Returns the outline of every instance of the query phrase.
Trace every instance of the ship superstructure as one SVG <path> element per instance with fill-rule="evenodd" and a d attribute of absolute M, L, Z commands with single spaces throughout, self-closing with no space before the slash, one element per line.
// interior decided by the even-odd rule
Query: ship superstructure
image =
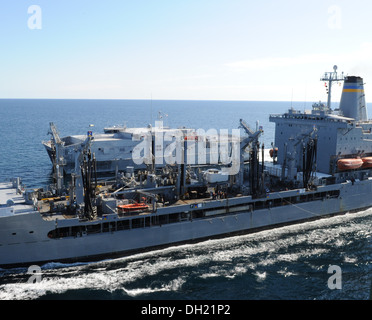
<path fill-rule="evenodd" d="M 305 154 L 309 147 L 309 143 L 314 146 L 316 142 L 316 153 L 313 160 L 314 164 L 313 170 L 329 175 L 341 181 L 343 176 L 342 172 L 345 168 L 344 163 L 351 160 L 360 160 L 355 162 L 355 167 L 349 169 L 369 169 L 369 159 L 372 155 L 372 122 L 367 120 L 367 108 L 362 77 L 347 76 L 343 78 L 344 82 L 340 106 L 337 110 L 332 110 L 330 104 L 314 103 L 312 111 L 301 112 L 292 109 L 281 115 L 270 115 L 270 121 L 276 124 L 275 146 L 282 146 L 277 151 L 277 163 L 288 168 L 288 173 L 285 177 L 292 181 L 297 178 L 297 173 L 307 171 Z"/>
<path fill-rule="evenodd" d="M 358 77 L 342 77 L 330 74 L 329 79 L 345 81 L 339 110 L 332 110 L 329 99 L 327 104 L 314 104 L 311 112 L 302 112 L 291 109 L 286 114 L 269 116 L 276 125 L 275 138 L 271 150 L 266 150 L 259 140 L 264 129 L 251 130 L 243 119 L 239 124 L 246 134 L 238 139 L 229 136 L 232 148 L 228 149 L 228 156 L 237 151 L 238 157 L 227 157 L 228 161 L 209 166 L 190 165 L 187 161 L 189 149 L 194 153 L 196 140 L 184 134 L 177 141 L 180 151 L 178 160 L 171 164 L 136 171 L 130 166 L 119 172 L 110 180 L 99 180 L 97 176 L 97 157 L 92 150 L 96 137 L 88 134 L 74 150 L 74 162 L 71 185 L 67 188 L 59 180 L 52 190 L 41 189 L 24 190 L 19 178 L 0 185 L 0 265 L 4 267 L 45 263 L 49 261 L 75 261 L 92 260 L 115 256 L 182 243 L 243 233 L 321 218 L 326 216 L 359 211 L 372 206 L 372 153 L 371 134 L 372 122 L 368 121 L 362 79 Z"/>

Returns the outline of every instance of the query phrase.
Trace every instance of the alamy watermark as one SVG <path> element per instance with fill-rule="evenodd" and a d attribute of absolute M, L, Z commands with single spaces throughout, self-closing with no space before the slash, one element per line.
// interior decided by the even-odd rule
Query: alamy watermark
<path fill-rule="evenodd" d="M 139 135 L 133 135 L 133 140 L 140 142 L 133 148 L 132 155 L 132 159 L 135 164 L 140 165 L 144 164 L 149 165 L 162 165 L 166 164 L 171 165 L 188 164 L 186 165 L 205 164 L 218 164 L 225 165 L 224 171 L 228 174 L 234 175 L 239 173 L 240 165 L 240 129 L 232 129 L 232 134 L 229 134 L 229 129 L 210 129 L 206 131 L 203 129 L 192 130 L 188 129 L 163 129 L 163 121 L 155 121 L 155 128 Z"/>
<path fill-rule="evenodd" d="M 327 283 L 329 289 L 334 290 L 336 289 L 341 290 L 342 288 L 342 272 L 341 267 L 340 267 L 336 265 L 330 265 L 328 269 L 328 274 L 332 274 L 332 276 L 330 276 Z"/>
<path fill-rule="evenodd" d="M 42 11 L 40 6 L 38 5 L 32 5 L 28 7 L 27 13 L 30 15 L 27 22 L 27 25 L 30 30 L 38 30 L 42 29 Z"/>
<path fill-rule="evenodd" d="M 333 5 L 328 8 L 329 19 L 328 17 L 328 27 L 331 29 L 342 29 L 342 10 L 340 6 L 336 5 Z"/>
<path fill-rule="evenodd" d="M 36 265 L 33 265 L 28 268 L 27 274 L 31 275 L 28 279 L 28 281 L 27 282 L 31 284 L 40 283 L 42 280 L 42 272 L 40 266 Z"/>

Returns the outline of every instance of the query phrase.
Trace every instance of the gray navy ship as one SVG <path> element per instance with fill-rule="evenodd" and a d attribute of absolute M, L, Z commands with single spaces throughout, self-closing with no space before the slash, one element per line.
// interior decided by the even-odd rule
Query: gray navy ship
<path fill-rule="evenodd" d="M 292 109 L 283 114 L 270 116 L 270 120 L 275 124 L 275 139 L 268 150 L 260 141 L 263 129 L 252 130 L 242 119 L 239 123 L 245 134 L 232 142 L 239 157 L 230 157 L 232 149 L 223 164 L 204 166 L 192 165 L 187 153 L 199 142 L 184 135 L 177 142 L 182 154 L 175 162 L 158 168 L 152 166 L 136 171 L 129 166 L 110 180 L 99 180 L 97 176 L 97 160 L 92 148 L 94 137 L 88 134 L 76 147 L 71 182 L 67 188 L 58 174 L 57 183 L 50 189 L 24 189 L 19 177 L 0 184 L 0 267 L 5 268 L 23 265 L 27 266 L 54 261 L 63 262 L 92 261 L 109 257 L 116 257 L 173 245 L 252 232 L 341 214 L 361 211 L 372 206 L 372 121 L 368 121 L 363 81 L 361 77 L 339 75 L 335 66 L 333 72 L 327 72 L 321 80 L 326 81 L 328 92 L 328 103 L 315 103 L 311 111 L 299 111 Z M 331 107 L 331 89 L 334 82 L 343 82 L 343 90 L 339 108 L 333 111 Z M 58 166 L 65 165 L 62 158 Z"/>
<path fill-rule="evenodd" d="M 170 145 L 176 136 L 181 135 L 189 138 L 208 139 L 202 135 L 198 134 L 197 130 L 189 128 L 171 128 L 163 126 L 163 114 L 159 111 L 159 117 L 154 126 L 150 125 L 146 127 L 130 128 L 126 126 L 114 126 L 104 128 L 103 133 L 92 133 L 94 136 L 94 144 L 91 145 L 91 152 L 95 154 L 96 162 L 96 171 L 101 175 L 109 174 L 119 171 L 124 171 L 129 166 L 135 170 L 147 168 L 145 163 L 141 162 L 137 163 L 133 153 L 134 149 L 145 135 L 151 135 L 152 139 L 152 149 L 160 148 L 155 138 L 159 135 L 167 135 L 170 139 L 163 140 L 161 148 L 165 148 Z M 51 139 L 42 143 L 48 154 L 53 166 L 53 170 L 56 172 L 63 170 L 60 174 L 69 175 L 75 172 L 75 158 L 78 154 L 75 152 L 86 139 L 86 135 L 70 135 L 61 137 L 54 123 L 50 123 L 50 131 Z M 209 141 L 205 141 L 207 145 L 207 162 L 209 162 L 210 153 L 209 146 L 217 137 L 209 137 Z M 62 169 L 56 170 L 57 164 Z M 159 163 L 156 167 L 163 167 Z M 59 160 L 63 156 L 63 162 Z"/>

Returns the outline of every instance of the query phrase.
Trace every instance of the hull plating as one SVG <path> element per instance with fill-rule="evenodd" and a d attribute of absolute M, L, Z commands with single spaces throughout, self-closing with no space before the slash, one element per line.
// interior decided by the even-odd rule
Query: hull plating
<path fill-rule="evenodd" d="M 220 214 L 221 215 L 148 227 L 87 235 L 79 237 L 73 237 L 57 239 L 51 239 L 47 237 L 48 232 L 55 228 L 55 222 L 44 221 L 38 213 L 1 218 L 0 255 L 0 263 L 2 267 L 40 263 L 51 261 L 79 261 L 94 260 L 109 256 L 122 256 L 136 252 L 161 247 L 219 237 L 251 232 L 304 221 L 318 219 L 326 216 L 361 210 L 372 206 L 370 195 L 372 187 L 372 180 L 353 182 L 334 185 L 332 189 L 338 188 L 340 194 L 339 198 L 325 199 L 256 210 L 246 210 L 241 212 Z"/>

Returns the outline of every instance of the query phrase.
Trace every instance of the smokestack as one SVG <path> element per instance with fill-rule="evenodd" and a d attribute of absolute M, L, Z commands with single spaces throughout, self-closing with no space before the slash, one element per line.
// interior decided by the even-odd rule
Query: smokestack
<path fill-rule="evenodd" d="M 358 121 L 368 121 L 367 112 L 367 106 L 365 100 L 364 88 L 363 79 L 360 77 L 353 76 L 345 77 L 344 85 L 340 105 L 340 109 L 345 117 L 352 118 Z"/>

